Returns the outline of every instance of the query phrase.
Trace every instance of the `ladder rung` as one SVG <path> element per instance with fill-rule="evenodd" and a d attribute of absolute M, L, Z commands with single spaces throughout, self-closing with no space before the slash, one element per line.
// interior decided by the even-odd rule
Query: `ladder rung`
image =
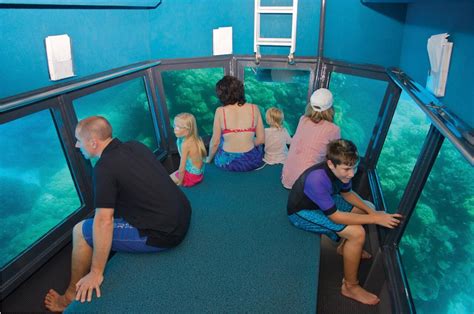
<path fill-rule="evenodd" d="M 293 7 L 291 6 L 261 6 L 257 8 L 257 13 L 263 14 L 267 13 L 274 14 L 292 14 L 293 12 Z"/>
<path fill-rule="evenodd" d="M 292 39 L 290 38 L 258 38 L 256 42 L 257 42 L 257 45 L 261 45 L 280 46 L 291 46 L 292 42 Z"/>

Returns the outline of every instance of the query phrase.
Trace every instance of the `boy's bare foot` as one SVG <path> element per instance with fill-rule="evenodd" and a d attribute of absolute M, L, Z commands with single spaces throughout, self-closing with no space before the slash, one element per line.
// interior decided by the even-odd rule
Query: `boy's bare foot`
<path fill-rule="evenodd" d="M 50 289 L 45 298 L 44 302 L 45 306 L 49 311 L 54 312 L 63 312 L 66 308 L 72 301 L 73 300 L 73 296 L 69 299 L 66 294 L 62 295 L 61 295 L 54 290 Z"/>
<path fill-rule="evenodd" d="M 342 239 L 341 242 L 337 248 L 337 253 L 342 256 L 343 254 L 343 248 L 345 244 L 346 239 Z M 368 259 L 372 258 L 372 255 L 368 252 L 364 250 L 363 250 L 361 255 L 361 259 Z"/>
<path fill-rule="evenodd" d="M 380 300 L 376 295 L 369 292 L 363 288 L 359 285 L 358 281 L 351 283 L 348 282 L 343 279 L 341 290 L 341 294 L 347 297 L 357 301 L 364 304 L 370 305 L 374 305 L 379 304 Z"/>

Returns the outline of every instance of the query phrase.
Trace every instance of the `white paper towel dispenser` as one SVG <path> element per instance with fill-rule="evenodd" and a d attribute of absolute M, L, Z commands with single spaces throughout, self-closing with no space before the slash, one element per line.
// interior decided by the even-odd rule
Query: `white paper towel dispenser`
<path fill-rule="evenodd" d="M 445 91 L 453 43 L 446 41 L 450 34 L 446 33 L 434 35 L 428 39 L 427 47 L 431 68 L 428 74 L 426 88 L 432 92 L 437 97 L 442 97 L 445 95 Z"/>
<path fill-rule="evenodd" d="M 53 36 L 47 36 L 45 39 L 45 43 L 48 63 L 48 67 L 50 75 L 50 79 L 54 81 L 74 76 L 73 63 L 71 49 L 71 42 L 70 37 L 66 34 L 61 35 Z"/>

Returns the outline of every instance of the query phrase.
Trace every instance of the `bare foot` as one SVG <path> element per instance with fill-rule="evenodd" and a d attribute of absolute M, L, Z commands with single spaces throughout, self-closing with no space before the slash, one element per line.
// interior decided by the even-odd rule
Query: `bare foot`
<path fill-rule="evenodd" d="M 343 254 L 343 248 L 345 244 L 346 239 L 342 239 L 341 242 L 337 248 L 337 253 L 342 256 Z M 372 257 L 372 255 L 368 252 L 364 250 L 363 250 L 361 255 L 361 259 L 371 259 Z"/>
<path fill-rule="evenodd" d="M 72 302 L 73 298 L 69 298 L 65 295 L 67 294 L 61 295 L 54 290 L 50 289 L 45 298 L 44 302 L 46 309 L 47 309 L 52 312 L 63 312 L 68 305 Z"/>
<path fill-rule="evenodd" d="M 369 292 L 363 288 L 358 284 L 358 281 L 354 283 L 349 283 L 344 280 L 341 289 L 341 294 L 347 297 L 355 300 L 361 303 L 369 305 L 375 305 L 379 303 L 380 299 L 376 295 Z"/>

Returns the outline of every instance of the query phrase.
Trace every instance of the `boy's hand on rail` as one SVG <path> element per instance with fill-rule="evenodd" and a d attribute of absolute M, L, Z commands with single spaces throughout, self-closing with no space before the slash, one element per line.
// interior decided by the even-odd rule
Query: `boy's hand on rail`
<path fill-rule="evenodd" d="M 379 212 L 375 212 L 371 215 L 375 215 L 375 218 L 376 224 L 383 226 L 387 228 L 392 229 L 396 228 L 400 223 L 400 222 L 403 217 L 401 214 L 391 214 L 383 212 L 377 211 Z"/>

